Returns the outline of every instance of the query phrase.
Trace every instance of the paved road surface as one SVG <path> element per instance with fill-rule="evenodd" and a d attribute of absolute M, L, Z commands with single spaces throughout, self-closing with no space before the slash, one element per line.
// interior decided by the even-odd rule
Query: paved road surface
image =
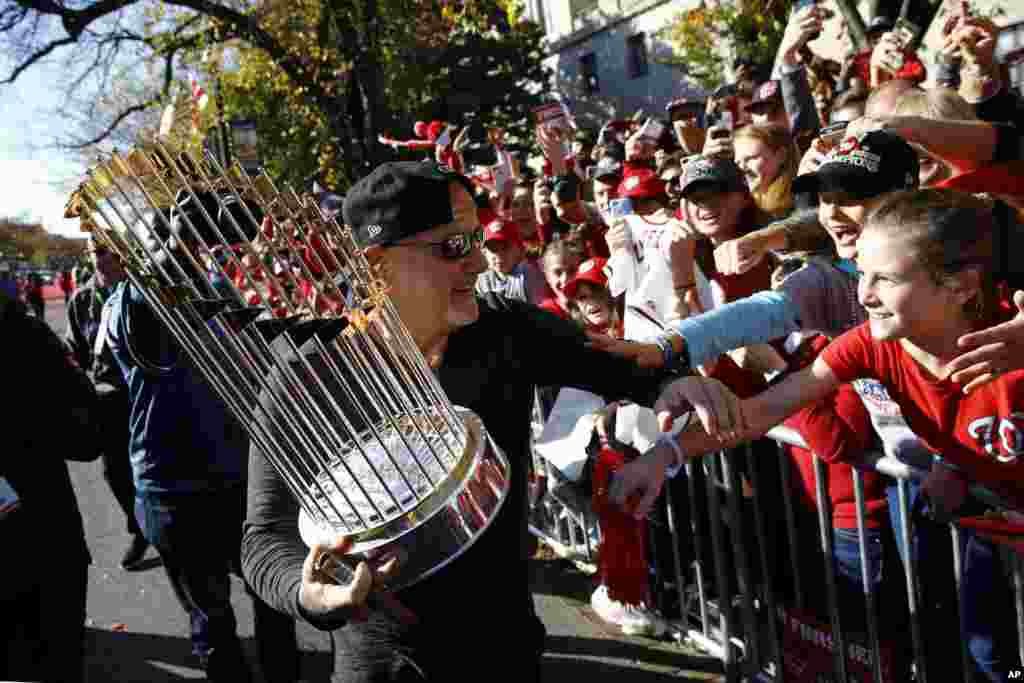
<path fill-rule="evenodd" d="M 117 566 L 128 540 L 123 517 L 102 480 L 99 463 L 68 463 L 94 561 L 90 571 L 87 622 L 87 683 L 129 682 L 154 683 L 204 678 L 191 656 L 187 636 L 188 624 L 151 549 L 143 571 L 124 572 Z M 689 654 L 675 644 L 623 636 L 599 620 L 589 607 L 590 579 L 562 560 L 533 561 L 533 589 L 538 612 L 549 630 L 548 651 L 544 661 L 544 678 L 549 682 L 569 681 L 651 683 L 674 680 L 720 680 L 718 661 Z M 326 681 L 331 667 L 330 645 L 325 635 L 301 623 L 298 632 L 303 655 L 303 676 L 310 681 Z M 240 631 L 255 667 L 252 609 L 239 580 L 235 580 L 233 599 Z M 64 330 L 63 303 L 56 299 L 47 305 L 47 320 L 59 334 Z M 491 620 L 482 612 L 479 623 L 465 625 L 469 628 L 495 628 L 495 637 L 508 637 L 498 632 L 499 619 Z"/>

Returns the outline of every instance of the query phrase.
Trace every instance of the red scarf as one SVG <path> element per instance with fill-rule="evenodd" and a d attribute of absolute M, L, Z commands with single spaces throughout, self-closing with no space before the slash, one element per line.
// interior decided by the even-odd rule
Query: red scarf
<path fill-rule="evenodd" d="M 646 520 L 636 520 L 631 513 L 609 499 L 609 490 L 613 473 L 625 464 L 625 454 L 605 446 L 599 453 L 593 470 L 593 507 L 599 518 L 602 536 L 598 562 L 598 574 L 602 584 L 606 586 L 610 599 L 629 605 L 638 605 L 651 602 L 645 545 L 646 529 Z"/>

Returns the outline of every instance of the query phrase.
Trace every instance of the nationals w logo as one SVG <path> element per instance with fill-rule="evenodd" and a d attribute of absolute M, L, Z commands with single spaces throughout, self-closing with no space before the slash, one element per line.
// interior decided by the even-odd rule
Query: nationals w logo
<path fill-rule="evenodd" d="M 1002 463 L 1014 463 L 1020 455 L 1024 454 L 1024 412 L 1015 412 L 1005 417 L 999 418 L 992 416 L 977 419 L 971 422 L 967 428 L 968 434 L 982 445 L 986 453 Z"/>

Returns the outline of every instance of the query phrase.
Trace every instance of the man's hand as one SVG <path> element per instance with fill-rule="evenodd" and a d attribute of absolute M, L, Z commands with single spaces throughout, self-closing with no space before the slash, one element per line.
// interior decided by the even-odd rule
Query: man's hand
<path fill-rule="evenodd" d="M 641 161 L 653 159 L 657 148 L 657 142 L 641 135 L 639 130 L 638 130 L 628 137 L 625 143 L 625 156 L 627 161 Z"/>
<path fill-rule="evenodd" d="M 748 271 L 761 262 L 768 250 L 765 246 L 761 237 L 755 232 L 742 237 L 726 241 L 714 249 L 715 264 L 718 271 L 725 275 L 738 275 Z"/>
<path fill-rule="evenodd" d="M 610 254 L 614 255 L 630 247 L 631 241 L 630 231 L 624 219 L 620 215 L 610 219 L 609 227 L 605 233 L 605 238 Z"/>
<path fill-rule="evenodd" d="M 339 536 L 331 543 L 319 543 L 312 548 L 303 565 L 299 601 L 303 609 L 311 615 L 329 620 L 342 619 L 354 621 L 365 621 L 371 608 L 378 607 L 385 608 L 402 621 L 408 623 L 416 621 L 416 616 L 387 593 L 371 592 L 384 586 L 390 578 L 396 574 L 401 561 L 398 556 L 386 557 L 374 562 L 375 567 L 362 560 L 351 574 L 351 581 L 346 585 L 339 585 L 315 570 L 323 555 L 330 554 L 339 559 L 351 549 L 352 543 L 351 538 Z"/>
<path fill-rule="evenodd" d="M 893 76 L 902 69 L 905 61 L 904 53 L 898 37 L 894 32 L 886 32 L 879 40 L 872 53 L 870 65 L 872 74 L 883 71 Z M 878 84 L 873 82 L 873 86 Z"/>
<path fill-rule="evenodd" d="M 814 173 L 825 163 L 830 147 L 825 141 L 820 138 L 815 138 L 804 155 L 798 168 L 798 175 L 801 175 Z"/>
<path fill-rule="evenodd" d="M 702 236 L 694 227 L 687 222 L 673 217 L 668 221 L 669 229 L 662 233 L 659 242 L 659 249 L 668 261 L 673 273 L 684 277 L 674 277 L 674 284 L 693 283 L 695 275 L 693 271 L 695 246 Z"/>
<path fill-rule="evenodd" d="M 670 432 L 674 420 L 688 412 L 695 411 L 708 435 L 717 437 L 724 441 L 735 441 L 746 429 L 746 422 L 743 413 L 741 400 L 727 387 L 717 379 L 702 377 L 686 377 L 674 381 L 665 388 L 655 404 L 655 411 L 661 431 Z"/>
<path fill-rule="evenodd" d="M 734 150 L 732 134 L 715 138 L 712 135 L 712 131 L 721 130 L 721 128 L 712 128 L 705 139 L 705 143 L 702 155 L 706 157 L 713 157 L 717 158 L 730 159 L 734 158 Z"/>
<path fill-rule="evenodd" d="M 956 28 L 945 38 L 942 50 L 943 54 L 954 53 L 963 57 L 965 64 L 972 64 L 987 72 L 992 70 L 995 64 L 994 54 L 996 49 L 1000 30 L 991 20 L 981 17 L 970 16 L 965 19 L 961 19 Z"/>
<path fill-rule="evenodd" d="M 670 446 L 663 444 L 658 444 L 642 456 L 626 464 L 615 473 L 610 487 L 609 496 L 614 503 L 622 507 L 636 519 L 643 519 L 649 514 L 663 487 L 667 465 L 673 461 L 675 455 Z"/>
<path fill-rule="evenodd" d="M 947 368 L 954 382 L 964 385 L 963 390 L 965 394 L 990 381 L 1005 372 L 1024 368 L 1024 291 L 1016 291 L 1013 300 L 1018 312 L 1012 320 L 990 328 L 962 336 L 958 341 L 958 346 L 966 352 L 950 362 Z"/>
<path fill-rule="evenodd" d="M 566 171 L 563 142 L 560 133 L 558 129 L 550 130 L 543 126 L 536 126 L 536 138 L 539 146 L 543 154 L 551 164 L 552 169 L 552 173 L 556 176 L 564 175 Z"/>
<path fill-rule="evenodd" d="M 822 15 L 817 5 L 811 5 L 792 15 L 779 47 L 779 52 L 785 65 L 792 67 L 799 64 L 799 53 L 801 48 L 821 33 L 823 25 Z"/>
<path fill-rule="evenodd" d="M 620 356 L 634 361 L 640 368 L 653 369 L 664 367 L 664 356 L 661 350 L 657 345 L 625 340 L 618 340 L 606 335 L 588 332 L 587 336 L 589 345 L 595 349 Z"/>

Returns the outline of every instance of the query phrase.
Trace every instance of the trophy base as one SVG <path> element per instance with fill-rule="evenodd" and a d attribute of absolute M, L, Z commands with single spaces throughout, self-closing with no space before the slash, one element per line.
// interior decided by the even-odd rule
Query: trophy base
<path fill-rule="evenodd" d="M 351 534 L 355 541 L 349 555 L 351 562 L 395 555 L 401 558 L 398 570 L 389 580 L 387 590 L 397 590 L 411 585 L 437 572 L 467 550 L 495 519 L 510 490 L 509 461 L 488 435 L 480 418 L 468 410 L 456 406 L 456 413 L 466 427 L 467 437 L 463 454 L 444 480 L 440 482 L 412 508 L 379 526 L 355 533 L 347 531 L 343 525 L 315 521 L 304 509 L 298 517 L 301 538 L 309 546 L 332 541 L 338 534 Z M 350 582 L 350 568 L 334 563 L 333 579 L 342 584 Z"/>

